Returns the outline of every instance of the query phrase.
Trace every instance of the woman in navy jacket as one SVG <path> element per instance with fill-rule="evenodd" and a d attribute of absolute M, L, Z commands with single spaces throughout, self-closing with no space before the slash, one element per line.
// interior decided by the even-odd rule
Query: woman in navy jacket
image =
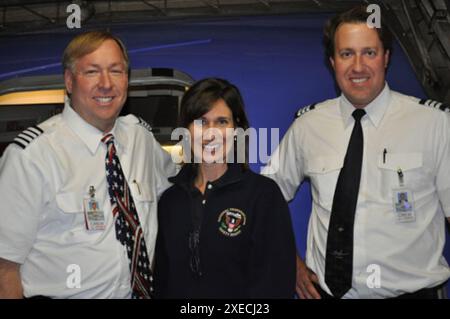
<path fill-rule="evenodd" d="M 178 175 L 169 179 L 174 185 L 162 195 L 158 206 L 159 229 L 156 247 L 155 266 L 155 297 L 160 298 L 292 298 L 295 290 L 295 242 L 288 207 L 278 187 L 272 180 L 254 173 L 248 168 L 247 159 L 248 140 L 235 129 L 240 127 L 242 132 L 249 127 L 241 95 L 235 86 L 224 80 L 211 78 L 199 81 L 186 92 L 181 103 L 181 125 L 186 128 L 185 141 L 185 163 Z"/>

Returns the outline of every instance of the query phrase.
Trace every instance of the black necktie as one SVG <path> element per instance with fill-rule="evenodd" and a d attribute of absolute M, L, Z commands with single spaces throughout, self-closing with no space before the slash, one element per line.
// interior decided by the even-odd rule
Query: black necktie
<path fill-rule="evenodd" d="M 341 298 L 351 288 L 352 282 L 353 256 L 353 230 L 355 213 L 357 202 L 360 183 L 361 171 L 363 156 L 363 133 L 360 120 L 367 113 L 362 109 L 356 109 L 352 114 L 355 120 L 349 143 L 342 168 L 339 175 L 334 195 L 330 220 L 328 231 L 326 256 L 325 275 L 325 281 L 335 298 Z"/>

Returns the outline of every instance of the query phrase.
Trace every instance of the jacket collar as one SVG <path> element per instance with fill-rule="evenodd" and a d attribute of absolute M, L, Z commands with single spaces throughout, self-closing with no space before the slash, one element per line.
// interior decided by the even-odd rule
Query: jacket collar
<path fill-rule="evenodd" d="M 243 179 L 246 171 L 241 164 L 231 163 L 233 164 L 228 164 L 228 168 L 224 174 L 218 179 L 209 183 L 213 185 L 214 189 L 222 188 L 231 184 L 237 183 Z M 177 175 L 168 179 L 172 183 L 180 186 L 186 189 L 190 190 L 194 190 L 194 180 L 197 174 L 198 164 L 185 164 Z"/>

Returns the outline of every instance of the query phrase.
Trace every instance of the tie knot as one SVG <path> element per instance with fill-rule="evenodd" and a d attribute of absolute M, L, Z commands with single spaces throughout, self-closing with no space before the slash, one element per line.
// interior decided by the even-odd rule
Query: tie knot
<path fill-rule="evenodd" d="M 357 109 L 353 111 L 352 115 L 355 120 L 359 122 L 361 119 L 366 113 L 364 109 Z"/>
<path fill-rule="evenodd" d="M 107 145 L 110 145 L 108 144 L 114 143 L 114 138 L 113 134 L 109 133 L 108 134 L 102 137 L 101 141 Z"/>

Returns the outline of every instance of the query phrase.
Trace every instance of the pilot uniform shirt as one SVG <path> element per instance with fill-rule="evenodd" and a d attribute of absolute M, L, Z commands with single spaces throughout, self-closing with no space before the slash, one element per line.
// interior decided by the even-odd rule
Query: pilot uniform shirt
<path fill-rule="evenodd" d="M 203 195 L 194 185 L 196 167 L 192 165 L 185 165 L 177 176 L 169 180 L 175 184 L 163 194 L 158 205 L 159 225 L 155 262 L 155 298 L 293 298 L 295 290 L 295 260 L 296 256 L 295 243 L 288 206 L 275 182 L 249 170 L 243 170 L 241 164 L 228 164 L 228 168 L 224 175 L 214 182 L 208 182 Z M 195 224 L 200 225 L 199 252 L 198 257 L 199 273 L 191 270 L 194 246 L 189 244 L 189 235 L 193 230 Z M 194 222 L 193 218 L 198 212 L 201 216 L 200 222 Z"/>
<path fill-rule="evenodd" d="M 439 285 L 449 278 L 450 272 L 443 254 L 445 239 L 445 217 L 450 217 L 450 142 L 449 115 L 435 108 L 424 105 L 423 101 L 390 90 L 387 84 L 380 95 L 364 108 L 367 114 L 361 121 L 364 137 L 362 172 L 354 225 L 354 246 L 352 287 L 343 298 L 379 298 L 392 297 Z M 318 276 L 321 286 L 327 293 L 331 294 L 325 282 L 325 261 L 328 229 L 333 199 L 338 177 L 343 163 L 354 122 L 352 115 L 354 108 L 345 96 L 341 96 L 301 110 L 262 173 L 276 181 L 288 201 L 293 199 L 300 184 L 306 177 L 310 180 L 313 204 L 308 227 L 306 263 Z M 415 221 L 398 222 L 394 204 L 394 190 L 399 187 L 399 168 L 402 172 L 404 187 L 409 189 L 413 197 Z M 430 106 L 440 106 L 431 102 Z"/>
<path fill-rule="evenodd" d="M 83 120 L 67 103 L 62 113 L 51 118 L 37 126 L 26 130 L 15 139 L 15 143 L 8 146 L 0 162 L 0 257 L 20 264 L 20 273 L 25 297 L 40 295 L 56 298 L 131 298 L 129 263 L 126 248 L 116 238 L 115 228 L 107 186 L 105 163 L 107 148 L 101 141 L 103 133 Z M 147 247 L 149 259 L 153 259 L 157 228 L 157 198 L 169 185 L 167 178 L 175 173 L 175 168 L 168 153 L 163 150 L 141 120 L 132 115 L 117 118 L 112 132 L 114 136 L 118 156 L 136 206 Z M 105 217 L 105 229 L 101 231 L 86 231 L 83 202 L 88 197 L 91 185 L 95 190 L 95 197 Z"/>

